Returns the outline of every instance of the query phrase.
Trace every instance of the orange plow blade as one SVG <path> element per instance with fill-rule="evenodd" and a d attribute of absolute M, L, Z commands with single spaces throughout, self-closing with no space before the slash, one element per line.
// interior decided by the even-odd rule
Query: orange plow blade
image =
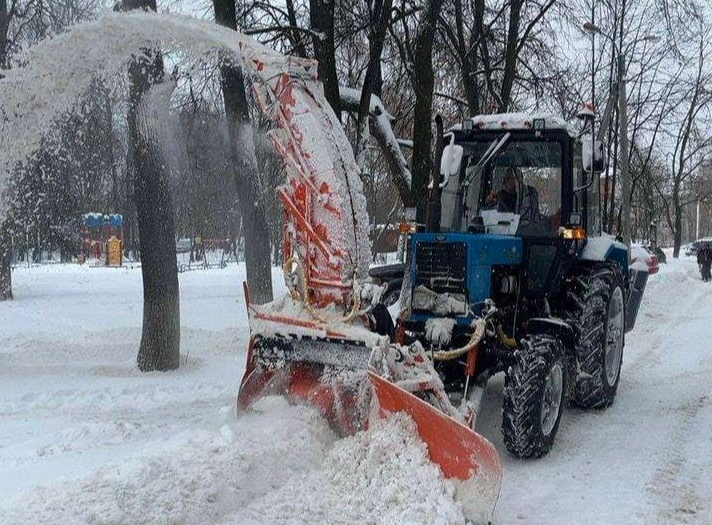
<path fill-rule="evenodd" d="M 486 439 L 458 421 L 447 416 L 424 401 L 369 370 L 369 376 L 380 406 L 381 413 L 404 411 L 410 415 L 417 426 L 420 437 L 427 444 L 430 460 L 440 466 L 445 477 L 456 482 L 458 499 L 462 504 L 467 518 L 476 523 L 486 523 L 490 521 L 499 493 L 502 477 L 502 469 L 498 453 L 493 445 Z"/>
<path fill-rule="evenodd" d="M 342 435 L 350 435 L 366 427 L 371 396 L 366 370 L 370 350 L 366 346 L 325 339 L 316 341 L 304 338 L 300 340 L 275 336 L 269 337 L 259 336 L 251 340 L 246 373 L 243 378 L 238 396 L 238 409 L 246 410 L 259 398 L 268 395 L 281 395 L 294 402 L 308 404 L 317 408 L 328 421 L 333 429 Z M 276 360 L 272 356 L 275 352 L 279 356 Z"/>

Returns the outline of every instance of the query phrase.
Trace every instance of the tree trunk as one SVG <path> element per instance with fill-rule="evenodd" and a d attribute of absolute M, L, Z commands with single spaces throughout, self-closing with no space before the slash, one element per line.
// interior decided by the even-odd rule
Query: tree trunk
<path fill-rule="evenodd" d="M 13 298 L 12 291 L 11 268 L 11 245 L 9 235 L 0 232 L 0 301 L 9 300 Z"/>
<path fill-rule="evenodd" d="M 337 74 L 335 52 L 334 21 L 334 15 L 336 0 L 310 0 L 310 16 L 311 28 L 315 33 L 312 37 L 315 57 L 318 62 L 318 76 L 324 87 L 324 94 L 339 120 L 341 120 L 341 110 L 338 79 Z"/>
<path fill-rule="evenodd" d="M 371 33 L 369 37 L 369 58 L 363 84 L 357 117 L 356 159 L 359 166 L 363 169 L 365 162 L 365 152 L 368 144 L 369 130 L 368 126 L 371 102 L 371 96 L 380 86 L 380 62 L 386 34 L 390 20 L 390 16 L 392 5 L 392 0 L 375 0 L 371 20 Z"/>
<path fill-rule="evenodd" d="M 525 0 L 513 0 L 510 7 L 510 13 L 505 56 L 505 60 L 504 75 L 500 92 L 500 99 L 499 112 L 503 113 L 507 112 L 510 104 L 512 90 L 516 73 L 516 66 L 518 58 L 519 28 L 522 7 Z"/>
<path fill-rule="evenodd" d="M 373 110 L 370 114 L 370 127 L 371 133 L 378 143 L 392 177 L 393 182 L 397 190 L 404 207 L 413 207 L 413 202 L 410 185 L 411 173 L 407 161 L 403 155 L 392 128 L 390 121 L 386 115 L 387 111 L 381 100 L 376 97 L 375 90 L 372 99 Z M 359 103 L 353 101 L 352 97 L 344 96 L 341 101 L 343 109 L 349 112 L 359 112 Z"/>
<path fill-rule="evenodd" d="M 7 36 L 9 24 L 9 15 L 7 7 L 7 0 L 0 0 L 0 70 L 6 69 L 7 67 Z M 0 79 L 4 76 L 1 70 L 0 72 Z"/>
<path fill-rule="evenodd" d="M 425 222 L 427 194 L 427 186 L 432 168 L 431 146 L 432 140 L 432 107 L 434 80 L 432 57 L 438 17 L 444 0 L 429 0 L 421 16 L 419 27 L 415 42 L 414 69 L 413 84 L 415 95 L 413 130 L 412 178 L 411 189 L 413 200 L 417 209 L 417 223 Z"/>
<path fill-rule="evenodd" d="M 304 58 L 306 58 L 306 52 L 303 40 L 303 34 L 295 29 L 290 30 L 290 39 L 292 43 L 294 55 Z M 294 4 L 294 0 L 286 0 L 286 5 L 289 23 L 292 28 L 296 28 L 298 26 Z"/>
<path fill-rule="evenodd" d="M 609 203 L 608 201 L 609 208 L 607 216 L 608 222 L 606 230 L 608 233 L 612 234 L 614 230 L 615 210 L 615 192 L 618 168 L 618 150 L 620 131 L 620 123 L 619 112 L 616 110 L 615 139 L 613 157 L 613 167 L 612 174 L 610 178 L 610 190 Z"/>
<path fill-rule="evenodd" d="M 259 304 L 270 302 L 273 298 L 271 267 L 270 232 L 265 208 L 259 192 L 259 174 L 255 151 L 252 126 L 250 121 L 243 74 L 239 68 L 225 63 L 221 68 L 221 82 L 230 139 L 231 161 L 234 167 L 236 187 L 243 221 L 243 229 L 245 237 L 245 258 L 247 278 L 253 301 Z M 216 23 L 237 30 L 235 0 L 213 0 Z"/>
<path fill-rule="evenodd" d="M 674 238 L 673 257 L 678 259 L 682 242 L 682 223 L 683 207 L 681 203 L 679 194 L 680 190 L 678 185 L 676 184 L 673 189 L 673 204 L 675 216 L 674 217 Z"/>
<path fill-rule="evenodd" d="M 129 142 L 134 168 L 134 197 L 136 206 L 142 266 L 143 290 L 143 329 L 137 360 L 139 368 L 143 371 L 178 369 L 180 360 L 180 321 L 179 294 L 172 199 L 168 175 L 155 145 L 139 129 L 139 104 L 151 85 L 163 79 L 163 65 L 161 53 L 153 50 L 144 50 L 145 54 L 136 58 L 129 68 L 130 86 L 130 102 L 128 116 Z M 124 0 L 123 9 L 140 8 L 156 10 L 156 0 Z"/>
<path fill-rule="evenodd" d="M 0 301 L 12 299 L 11 273 L 10 258 L 10 250 L 9 235 L 4 235 L 0 230 Z M 9 20 L 6 0 L 0 0 L 0 79 L 4 77 L 2 70 L 6 69 L 7 63 L 7 35 Z"/>
<path fill-rule="evenodd" d="M 479 36 L 477 35 L 471 37 L 469 45 L 466 43 L 464 30 L 464 22 L 462 6 L 462 0 L 455 0 L 454 5 L 457 42 L 458 53 L 461 61 L 461 67 L 460 71 L 463 88 L 468 105 L 468 110 L 470 117 L 474 117 L 480 113 L 479 87 L 476 74 L 477 68 L 478 46 L 474 46 L 474 42 Z M 483 8 L 475 1 L 475 28 L 482 27 Z"/>

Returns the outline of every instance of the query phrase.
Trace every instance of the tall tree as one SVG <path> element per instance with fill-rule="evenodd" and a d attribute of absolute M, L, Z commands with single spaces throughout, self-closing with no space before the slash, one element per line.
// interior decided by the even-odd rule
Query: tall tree
<path fill-rule="evenodd" d="M 10 259 L 11 255 L 10 240 L 10 236 L 8 232 L 4 230 L 0 223 L 0 301 L 7 300 L 12 298 L 11 274 L 11 263 Z M 9 14 L 6 0 L 0 0 L 0 80 L 3 76 L 2 71 L 6 68 L 7 62 L 6 58 L 7 54 L 7 38 L 9 22 Z"/>
<path fill-rule="evenodd" d="M 336 0 L 310 0 L 310 19 L 312 32 L 312 40 L 315 57 L 318 62 L 318 76 L 324 87 L 325 96 L 338 118 L 341 119 L 341 109 L 336 62 L 336 52 L 334 19 Z"/>
<path fill-rule="evenodd" d="M 10 11 L 8 11 L 7 0 L 0 0 L 0 70 L 7 68 L 8 35 L 10 16 Z M 2 77 L 2 73 L 0 71 L 0 78 Z M 14 8 L 14 1 L 11 7 Z"/>
<path fill-rule="evenodd" d="M 499 112 L 503 113 L 507 111 L 509 106 L 515 75 L 520 46 L 519 43 L 519 29 L 523 4 L 525 0 L 512 0 L 510 8 L 507 38 L 505 53 L 504 75 L 500 92 L 500 97 Z"/>
<path fill-rule="evenodd" d="M 259 174 L 255 152 L 253 132 L 245 89 L 243 70 L 231 63 L 226 63 L 221 66 L 221 83 L 230 139 L 231 161 L 234 167 L 235 179 L 243 222 L 243 229 L 245 240 L 245 259 L 248 283 L 250 287 L 253 300 L 261 304 L 271 301 L 273 297 L 271 273 L 270 232 L 265 207 L 259 191 Z M 236 11 L 235 0 L 213 0 L 216 23 L 237 31 Z"/>
<path fill-rule="evenodd" d="M 431 146 L 432 142 L 432 109 L 434 85 L 433 56 L 433 48 L 437 27 L 437 23 L 444 0 L 428 0 L 421 15 L 418 31 L 415 40 L 414 63 L 412 80 L 415 96 L 413 127 L 412 183 L 411 190 L 417 210 L 417 219 L 419 223 L 423 223 L 425 219 L 427 189 L 426 189 L 432 168 Z"/>
<path fill-rule="evenodd" d="M 380 94 L 381 76 L 381 59 L 386 33 L 390 20 L 392 5 L 392 0 L 374 0 L 371 10 L 370 19 L 369 50 L 369 58 L 363 84 L 357 117 L 357 129 L 356 156 L 359 166 L 363 166 L 364 162 L 363 158 L 368 140 L 369 130 L 369 117 L 371 105 L 371 95 Z"/>
<path fill-rule="evenodd" d="M 4 228 L 0 226 L 0 301 L 8 300 L 12 299 L 11 250 L 11 240 L 9 232 Z"/>
<path fill-rule="evenodd" d="M 706 109 L 712 105 L 712 94 L 705 88 L 711 77 L 707 72 L 705 66 L 710 55 L 707 45 L 705 33 L 701 32 L 695 75 L 688 90 L 685 94 L 685 112 L 676 132 L 672 161 L 672 189 L 670 201 L 666 207 L 668 223 L 674 235 L 673 257 L 678 258 L 682 242 L 684 210 L 686 206 L 709 196 L 710 191 L 702 195 L 700 191 L 691 191 L 695 177 L 699 174 L 700 168 L 712 158 L 712 136 L 705 136 L 700 129 L 701 119 Z"/>
<path fill-rule="evenodd" d="M 139 114 L 141 101 L 153 84 L 163 81 L 164 74 L 162 54 L 157 50 L 147 49 L 133 61 L 129 68 L 130 86 L 130 100 L 128 116 L 129 146 L 134 172 L 134 196 L 137 214 L 141 255 L 144 299 L 142 336 L 137 361 L 141 371 L 178 369 L 180 358 L 180 315 L 173 207 L 168 174 L 156 146 L 140 129 Z M 156 10 L 156 0 L 123 0 L 123 10 L 141 9 Z"/>

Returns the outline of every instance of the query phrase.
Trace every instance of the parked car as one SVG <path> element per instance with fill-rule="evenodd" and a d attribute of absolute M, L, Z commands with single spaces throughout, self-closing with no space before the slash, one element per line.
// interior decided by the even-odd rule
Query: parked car
<path fill-rule="evenodd" d="M 712 238 L 702 238 L 704 239 L 699 239 L 685 246 L 684 252 L 686 256 L 696 256 L 703 243 L 709 243 L 712 248 Z"/>
<path fill-rule="evenodd" d="M 176 243 L 176 253 L 179 254 L 183 253 L 187 253 L 191 251 L 192 243 L 191 239 L 187 238 L 180 238 Z"/>
<path fill-rule="evenodd" d="M 657 256 L 650 247 L 635 244 L 631 246 L 631 264 L 632 264 L 638 261 L 644 261 L 648 267 L 649 273 L 651 276 L 659 271 L 659 261 Z"/>
<path fill-rule="evenodd" d="M 686 256 L 696 256 L 697 253 L 701 244 L 701 241 L 696 241 L 686 245 L 684 249 L 684 252 Z"/>

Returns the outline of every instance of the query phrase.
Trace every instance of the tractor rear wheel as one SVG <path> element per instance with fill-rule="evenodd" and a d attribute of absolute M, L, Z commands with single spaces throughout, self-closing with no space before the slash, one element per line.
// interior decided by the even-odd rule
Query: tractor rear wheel
<path fill-rule="evenodd" d="M 622 278 L 620 268 L 616 266 L 607 266 L 589 271 L 574 278 L 572 283 L 573 287 L 568 292 L 570 303 L 570 322 L 577 329 L 576 352 L 577 363 L 572 400 L 574 404 L 583 408 L 606 408 L 612 404 L 615 398 L 619 384 L 624 342 L 625 322 L 625 305 Z"/>
<path fill-rule="evenodd" d="M 504 390 L 502 430 L 505 446 L 515 456 L 521 458 L 536 458 L 544 456 L 552 447 L 559 425 L 564 406 L 567 376 L 562 345 L 559 340 L 549 335 L 537 334 L 525 337 L 514 353 L 514 362 L 507 371 Z"/>

